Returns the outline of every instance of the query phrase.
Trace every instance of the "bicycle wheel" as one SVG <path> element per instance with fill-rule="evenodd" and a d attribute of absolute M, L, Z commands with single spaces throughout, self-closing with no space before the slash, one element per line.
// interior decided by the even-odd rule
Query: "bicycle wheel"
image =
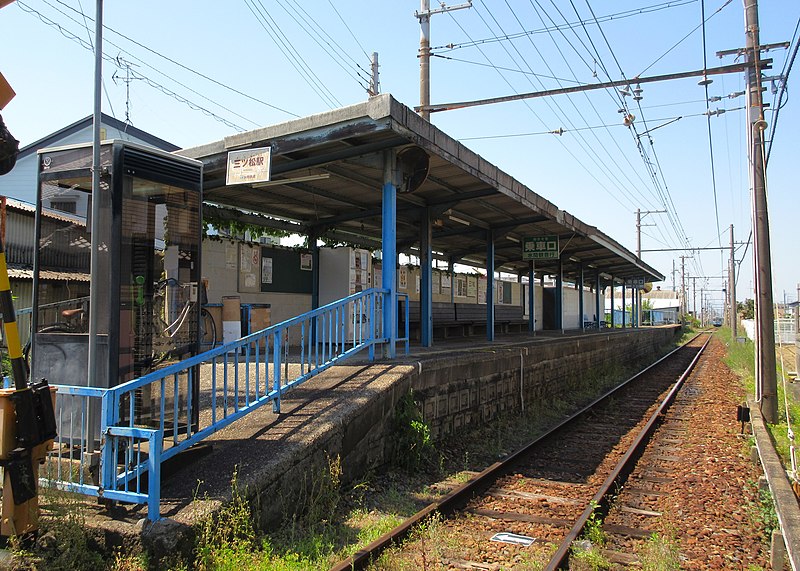
<path fill-rule="evenodd" d="M 201 349 L 207 346 L 210 348 L 214 348 L 217 341 L 217 336 L 216 325 L 212 316 L 208 310 L 204 308 L 201 308 Z"/>

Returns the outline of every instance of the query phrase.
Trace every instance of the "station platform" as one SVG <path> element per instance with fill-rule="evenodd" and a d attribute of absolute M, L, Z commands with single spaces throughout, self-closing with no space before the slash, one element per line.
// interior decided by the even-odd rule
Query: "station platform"
<path fill-rule="evenodd" d="M 354 479 L 383 464 L 387 451 L 386 434 L 396 404 L 411 389 L 435 438 L 514 409 L 517 402 L 530 408 L 537 399 L 549 399 L 556 391 L 577 389 L 588 367 L 627 358 L 654 361 L 681 334 L 678 325 L 650 328 L 553 331 L 501 335 L 491 342 L 483 338 L 455 338 L 439 341 L 427 348 L 412 344 L 408 356 L 398 347 L 397 359 L 369 362 L 366 355 L 325 371 L 284 395 L 279 415 L 266 405 L 209 437 L 205 443 L 177 456 L 162 468 L 161 526 L 167 525 L 173 534 L 190 527 L 231 499 L 233 478 L 239 491 L 251 501 L 262 525 L 267 526 L 281 516 L 281 502 L 297 491 L 297 484 L 325 465 L 328 457 L 341 456 L 343 480 Z M 109 534 L 146 542 L 142 532 L 147 506 L 125 505 L 108 509 L 92 504 L 87 522 Z M 201 377 L 210 377 L 210 370 L 201 371 Z"/>

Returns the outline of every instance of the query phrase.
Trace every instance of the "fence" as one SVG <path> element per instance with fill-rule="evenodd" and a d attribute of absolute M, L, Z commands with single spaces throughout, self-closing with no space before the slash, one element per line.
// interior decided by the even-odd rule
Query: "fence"
<path fill-rule="evenodd" d="M 272 402 L 275 413 L 280 411 L 281 398 L 287 391 L 367 348 L 370 360 L 374 358 L 375 346 L 389 341 L 383 335 L 382 306 L 389 299 L 388 290 L 370 289 L 252 334 L 113 388 L 100 388 L 58 385 L 57 422 L 59 433 L 40 478 L 42 484 L 70 491 L 104 498 L 148 505 L 148 519 L 159 519 L 161 463 L 265 404 Z M 409 348 L 407 324 L 403 336 L 395 340 L 405 343 L 405 353 Z"/>
<path fill-rule="evenodd" d="M 794 344 L 797 331 L 796 331 L 794 318 L 779 318 L 775 320 L 775 342 L 782 344 Z"/>

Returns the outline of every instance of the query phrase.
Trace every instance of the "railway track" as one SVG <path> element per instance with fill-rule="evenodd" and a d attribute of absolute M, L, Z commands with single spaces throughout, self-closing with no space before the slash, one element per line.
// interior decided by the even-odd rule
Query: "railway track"
<path fill-rule="evenodd" d="M 496 570 L 514 568 L 535 560 L 538 568 L 553 569 L 566 568 L 571 551 L 590 548 L 586 530 L 603 533 L 604 553 L 606 560 L 624 565 L 634 563 L 635 542 L 646 540 L 651 534 L 647 527 L 647 518 L 658 512 L 649 508 L 647 499 L 661 494 L 659 486 L 669 481 L 671 454 L 684 429 L 679 416 L 665 415 L 711 337 L 703 333 L 604 395 L 523 448 L 491 466 L 440 500 L 430 505 L 331 570 L 364 569 L 387 547 L 399 545 L 414 528 L 434 518 L 441 518 L 439 534 L 450 547 L 427 557 L 438 557 L 437 568 Z M 419 568 L 427 568 L 425 550 L 409 549 L 407 557 L 401 550 L 400 556 Z M 660 441 L 647 447 L 654 430 L 665 423 L 668 429 L 659 431 Z"/>

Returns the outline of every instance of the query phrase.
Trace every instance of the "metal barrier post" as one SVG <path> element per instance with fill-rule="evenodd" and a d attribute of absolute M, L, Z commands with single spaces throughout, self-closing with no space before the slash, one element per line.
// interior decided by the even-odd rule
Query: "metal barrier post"
<path fill-rule="evenodd" d="M 273 389 L 275 393 L 273 400 L 273 413 L 280 414 L 281 384 L 281 354 L 282 336 L 280 330 L 273 334 Z"/>
<path fill-rule="evenodd" d="M 153 430 L 151 434 L 149 440 L 148 471 L 148 519 L 152 521 L 157 521 L 160 517 L 160 476 L 162 445 L 162 439 L 160 431 Z"/>

